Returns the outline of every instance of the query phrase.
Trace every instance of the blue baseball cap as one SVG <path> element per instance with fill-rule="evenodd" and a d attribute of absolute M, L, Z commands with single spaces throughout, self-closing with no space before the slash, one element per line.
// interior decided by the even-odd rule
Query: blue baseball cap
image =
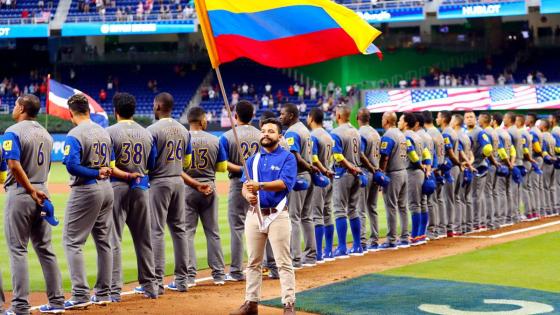
<path fill-rule="evenodd" d="M 520 184 L 521 184 L 523 176 L 522 171 L 520 167 L 514 167 L 512 170 L 512 178 L 515 183 Z M 525 169 L 524 166 L 523 169 Z"/>
<path fill-rule="evenodd" d="M 359 173 L 357 176 L 360 182 L 360 187 L 366 187 L 368 183 L 368 179 L 366 174 L 362 173 Z"/>
<path fill-rule="evenodd" d="M 133 189 L 137 188 L 142 190 L 146 190 L 150 188 L 149 180 L 149 176 L 145 175 L 143 177 L 139 177 L 132 181 L 131 185 L 130 183 L 130 188 Z"/>
<path fill-rule="evenodd" d="M 537 163 L 532 163 L 532 168 L 534 172 L 538 175 L 542 175 L 543 173 L 541 169 L 540 168 Z"/>
<path fill-rule="evenodd" d="M 466 168 L 463 172 L 463 187 L 469 184 L 473 181 L 474 175 L 471 169 Z"/>
<path fill-rule="evenodd" d="M 293 188 L 294 191 L 298 191 L 307 190 L 309 187 L 309 183 L 306 179 L 302 177 L 298 177 L 295 184 Z"/>
<path fill-rule="evenodd" d="M 389 185 L 390 181 L 390 179 L 384 172 L 380 171 L 376 171 L 374 174 L 374 175 L 373 179 L 376 184 L 383 187 L 387 187 Z"/>
<path fill-rule="evenodd" d="M 503 165 L 501 165 L 497 168 L 496 173 L 496 175 L 501 177 L 505 177 L 509 176 L 509 168 Z"/>
<path fill-rule="evenodd" d="M 437 185 L 435 180 L 433 176 L 430 176 L 425 179 L 423 184 L 422 187 L 422 193 L 426 195 L 430 195 L 435 192 Z"/>
<path fill-rule="evenodd" d="M 314 173 L 311 175 L 313 184 L 316 186 L 323 188 L 329 185 L 330 183 L 330 182 L 329 178 L 320 173 Z"/>
<path fill-rule="evenodd" d="M 58 219 L 54 216 L 54 207 L 52 203 L 49 199 L 45 199 L 41 208 L 42 215 L 44 220 L 48 222 L 49 224 L 53 226 L 57 226 L 59 223 Z"/>
<path fill-rule="evenodd" d="M 444 172 L 443 175 L 444 179 L 446 183 L 450 183 L 454 182 L 454 179 L 450 171 L 446 171 L 448 172 Z"/>

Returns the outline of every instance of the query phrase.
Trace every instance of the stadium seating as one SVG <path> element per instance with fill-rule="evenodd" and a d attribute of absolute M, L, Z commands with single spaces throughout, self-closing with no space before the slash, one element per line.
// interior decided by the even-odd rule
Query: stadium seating
<path fill-rule="evenodd" d="M 18 0 L 15 8 L 9 7 L 10 8 L 4 7 L 0 9 L 0 18 L 3 24 L 37 23 L 47 23 L 53 18 L 59 1 L 57 0 L 44 0 L 44 7 L 39 7 L 37 0 Z M 25 10 L 29 14 L 27 19 L 22 19 L 22 15 Z M 48 13 L 50 14 L 43 14 Z"/>

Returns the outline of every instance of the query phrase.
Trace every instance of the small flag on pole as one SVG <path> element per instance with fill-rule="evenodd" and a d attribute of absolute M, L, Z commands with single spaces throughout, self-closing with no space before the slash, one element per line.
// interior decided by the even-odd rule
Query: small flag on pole
<path fill-rule="evenodd" d="M 88 98 L 90 109 L 91 120 L 104 127 L 108 127 L 108 116 L 102 107 L 92 98 L 88 95 L 78 90 L 66 85 L 60 83 L 49 78 L 48 87 L 47 110 L 47 114 L 59 117 L 60 119 L 70 120 L 70 113 L 67 102 L 70 97 L 76 94 L 83 94 Z"/>

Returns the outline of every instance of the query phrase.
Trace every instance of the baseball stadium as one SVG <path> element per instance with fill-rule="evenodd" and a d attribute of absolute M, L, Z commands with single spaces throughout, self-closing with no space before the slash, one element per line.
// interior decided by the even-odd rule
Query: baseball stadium
<path fill-rule="evenodd" d="M 0 0 L 0 180 L 4 188 L 0 193 L 0 315 L 55 314 L 230 314 L 234 315 L 285 314 L 560 314 L 560 0 Z"/>

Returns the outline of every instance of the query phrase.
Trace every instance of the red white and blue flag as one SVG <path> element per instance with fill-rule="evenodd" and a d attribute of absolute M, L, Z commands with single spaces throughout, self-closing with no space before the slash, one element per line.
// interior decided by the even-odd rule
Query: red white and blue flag
<path fill-rule="evenodd" d="M 76 94 L 82 94 L 87 97 L 89 102 L 91 119 L 93 121 L 105 128 L 109 124 L 107 115 L 103 108 L 92 98 L 88 95 L 76 89 L 53 80 L 49 78 L 48 86 L 47 109 L 47 114 L 59 117 L 60 119 L 70 120 L 70 113 L 67 103 L 69 98 Z"/>

